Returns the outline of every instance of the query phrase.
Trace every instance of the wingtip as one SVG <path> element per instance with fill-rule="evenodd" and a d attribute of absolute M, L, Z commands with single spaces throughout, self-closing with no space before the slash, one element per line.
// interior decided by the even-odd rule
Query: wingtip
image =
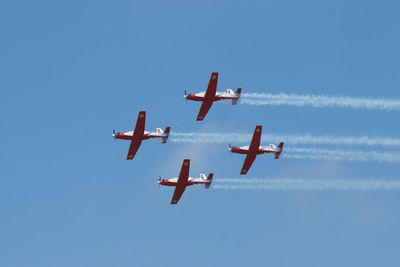
<path fill-rule="evenodd" d="M 255 128 L 254 133 L 260 133 L 261 135 L 262 130 L 262 126 L 261 125 L 257 125 Z"/>
<path fill-rule="evenodd" d="M 211 76 L 210 81 L 213 80 L 217 81 L 218 79 L 218 72 L 212 72 Z"/>
<path fill-rule="evenodd" d="M 176 199 L 172 199 L 170 204 L 172 205 L 176 205 L 178 203 L 179 199 L 178 200 Z"/>
<path fill-rule="evenodd" d="M 142 118 L 145 118 L 146 114 L 146 111 L 139 111 L 138 115 L 138 119 L 140 118 L 144 119 Z"/>

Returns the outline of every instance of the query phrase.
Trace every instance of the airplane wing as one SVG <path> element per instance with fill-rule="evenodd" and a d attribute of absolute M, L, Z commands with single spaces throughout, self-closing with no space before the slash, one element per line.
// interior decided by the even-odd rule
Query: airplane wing
<path fill-rule="evenodd" d="M 205 98 L 211 100 L 216 94 L 217 85 L 218 79 L 218 72 L 213 72 L 211 75 L 208 86 L 205 94 Z"/>
<path fill-rule="evenodd" d="M 213 103 L 213 101 L 210 101 L 204 100 L 202 103 L 199 113 L 196 120 L 198 121 L 202 121 L 211 107 Z"/>
<path fill-rule="evenodd" d="M 189 159 L 185 159 L 183 162 L 182 166 L 176 187 L 171 201 L 171 204 L 177 204 L 179 200 L 184 192 L 186 188 L 189 175 L 190 161 Z"/>
<path fill-rule="evenodd" d="M 245 159 L 244 163 L 241 170 L 241 174 L 246 174 L 249 169 L 253 163 L 256 157 L 256 154 L 248 154 Z"/>
<path fill-rule="evenodd" d="M 202 121 L 211 107 L 213 103 L 213 99 L 216 94 L 217 85 L 218 79 L 218 72 L 213 72 L 211 75 L 207 89 L 205 93 L 204 100 L 202 103 L 199 113 L 197 117 L 197 121 Z"/>
<path fill-rule="evenodd" d="M 144 133 L 145 125 L 146 112 L 144 111 L 140 111 L 138 117 L 134 131 L 133 136 L 133 138 L 130 145 L 127 157 L 127 161 L 133 159 L 140 146 L 141 145 Z"/>
<path fill-rule="evenodd" d="M 249 148 L 249 152 L 256 152 L 259 148 L 260 144 L 260 140 L 262 131 L 262 127 L 261 125 L 257 125 L 253 134 L 253 135 Z"/>
<path fill-rule="evenodd" d="M 137 142 L 136 143 L 133 139 L 131 142 L 127 156 L 127 160 L 132 160 L 134 157 L 140 146 L 142 142 L 142 140 L 141 140 Z"/>
<path fill-rule="evenodd" d="M 260 144 L 260 140 L 262 131 L 262 127 L 261 125 L 257 125 L 254 132 L 249 148 L 249 152 L 247 155 L 242 168 L 241 173 L 242 174 L 246 174 L 249 169 L 254 161 L 257 155 L 257 152 L 259 148 Z"/>

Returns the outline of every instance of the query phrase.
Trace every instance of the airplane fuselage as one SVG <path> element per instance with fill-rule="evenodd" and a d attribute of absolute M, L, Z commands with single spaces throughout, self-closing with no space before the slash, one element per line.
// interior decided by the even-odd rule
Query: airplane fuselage
<path fill-rule="evenodd" d="M 153 132 L 149 132 L 145 131 L 143 135 L 143 136 L 142 140 L 146 140 L 156 138 L 162 138 L 167 136 L 166 134 L 162 133 Z M 114 135 L 112 136 L 118 139 L 129 140 L 133 140 L 133 131 L 130 131 L 122 133 L 117 133 Z"/>
<path fill-rule="evenodd" d="M 228 100 L 238 99 L 239 98 L 237 95 L 233 94 L 223 93 L 218 93 L 217 91 L 216 95 L 210 98 L 206 98 L 205 96 L 205 92 L 199 92 L 201 93 L 193 94 L 189 94 L 184 96 L 187 100 L 198 101 L 202 101 L 209 100 L 213 101 Z"/>
<path fill-rule="evenodd" d="M 277 149 L 266 147 L 259 147 L 255 152 L 256 155 L 272 153 L 279 153 L 279 149 Z M 228 149 L 233 153 L 244 154 L 248 154 L 250 153 L 249 148 L 248 146 L 245 146 L 241 147 L 232 147 Z M 254 153 L 253 150 L 252 153 Z"/>
<path fill-rule="evenodd" d="M 189 186 L 197 184 L 206 184 L 210 182 L 206 179 L 198 178 L 190 178 L 189 176 L 186 186 Z M 176 186 L 178 182 L 178 178 L 173 178 L 169 179 L 165 179 L 159 180 L 156 182 L 164 186 Z"/>

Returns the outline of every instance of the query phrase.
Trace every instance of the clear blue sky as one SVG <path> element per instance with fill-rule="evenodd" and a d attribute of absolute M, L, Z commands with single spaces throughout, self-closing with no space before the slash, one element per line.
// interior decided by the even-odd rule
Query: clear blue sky
<path fill-rule="evenodd" d="M 133 129 L 138 110 L 147 110 L 147 130 L 170 125 L 173 131 L 188 132 L 209 130 L 251 132 L 258 123 L 273 132 L 343 135 L 399 136 L 398 112 L 369 111 L 329 108 L 260 107 L 215 103 L 204 122 L 194 121 L 200 104 L 182 100 L 183 90 L 194 92 L 204 90 L 212 71 L 220 72 L 219 89 L 243 87 L 243 92 L 308 93 L 392 98 L 399 96 L 400 22 L 398 1 L 241 1 L 38 1 L 3 1 L 0 5 L 0 85 L 1 139 L 0 160 L 0 266 L 120 266 L 400 266 L 399 247 L 400 231 L 399 192 L 300 192 L 226 191 L 189 187 L 178 206 L 170 206 L 172 188 L 158 187 L 156 178 L 177 175 L 183 158 L 192 158 L 191 176 L 213 171 L 216 177 L 237 177 L 244 157 L 229 154 L 225 145 L 198 145 L 151 142 L 144 142 L 134 161 L 125 161 L 128 142 L 114 142 L 111 137 L 112 129 L 129 130 Z M 248 177 L 359 178 L 398 178 L 399 164 L 288 160 L 275 161 L 266 156 L 256 160 Z"/>

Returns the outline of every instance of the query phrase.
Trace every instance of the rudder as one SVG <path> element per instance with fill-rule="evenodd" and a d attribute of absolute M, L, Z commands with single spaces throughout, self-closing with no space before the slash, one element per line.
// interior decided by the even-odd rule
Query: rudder
<path fill-rule="evenodd" d="M 280 151 L 275 154 L 275 159 L 279 159 L 280 156 L 283 148 L 284 142 L 280 142 L 278 146 L 279 150 Z"/>
<path fill-rule="evenodd" d="M 210 173 L 207 178 L 208 183 L 206 185 L 205 183 L 205 188 L 208 189 L 209 189 L 210 186 L 213 178 L 213 173 Z"/>
<path fill-rule="evenodd" d="M 162 143 L 166 143 L 168 139 L 170 131 L 170 127 L 168 126 L 167 126 L 164 132 L 164 136 L 162 138 Z"/>
<path fill-rule="evenodd" d="M 238 88 L 235 93 L 237 97 L 238 98 L 233 99 L 232 101 L 232 105 L 236 105 L 239 100 L 241 93 L 241 88 Z"/>

